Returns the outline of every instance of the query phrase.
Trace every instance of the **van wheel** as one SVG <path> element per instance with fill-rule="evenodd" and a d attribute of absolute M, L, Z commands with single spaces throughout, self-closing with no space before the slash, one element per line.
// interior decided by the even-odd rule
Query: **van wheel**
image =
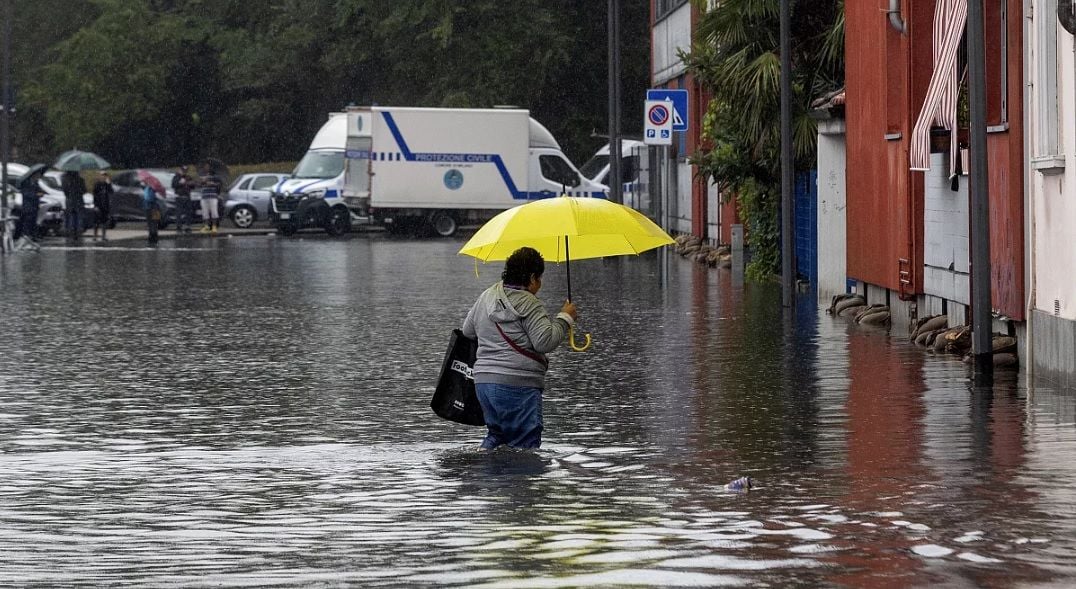
<path fill-rule="evenodd" d="M 338 206 L 331 209 L 325 228 L 328 234 L 335 236 L 343 235 L 351 230 L 351 222 L 349 210 L 346 207 Z"/>
<path fill-rule="evenodd" d="M 430 219 L 430 224 L 436 234 L 442 237 L 450 237 L 454 235 L 458 228 L 457 220 L 450 214 L 445 212 L 437 212 L 432 215 Z"/>

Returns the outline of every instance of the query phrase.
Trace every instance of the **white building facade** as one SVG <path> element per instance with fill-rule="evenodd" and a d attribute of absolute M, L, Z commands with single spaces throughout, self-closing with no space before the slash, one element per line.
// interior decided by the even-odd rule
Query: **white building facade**
<path fill-rule="evenodd" d="M 1076 78 L 1073 31 L 1076 27 L 1076 15 L 1073 2 L 1064 0 L 1028 0 L 1025 4 L 1027 55 L 1025 66 L 1028 83 L 1026 100 L 1028 169 L 1026 173 L 1026 212 L 1028 319 L 1027 369 L 1037 377 L 1044 377 L 1065 386 L 1076 386 Z"/>

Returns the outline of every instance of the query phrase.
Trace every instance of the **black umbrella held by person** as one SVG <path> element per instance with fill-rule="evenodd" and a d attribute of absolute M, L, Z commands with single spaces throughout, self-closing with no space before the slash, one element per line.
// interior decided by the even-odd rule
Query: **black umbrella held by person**
<path fill-rule="evenodd" d="M 16 187 L 21 191 L 36 184 L 45 171 L 49 169 L 48 165 L 41 163 L 39 163 L 32 166 L 22 175 L 16 180 Z"/>

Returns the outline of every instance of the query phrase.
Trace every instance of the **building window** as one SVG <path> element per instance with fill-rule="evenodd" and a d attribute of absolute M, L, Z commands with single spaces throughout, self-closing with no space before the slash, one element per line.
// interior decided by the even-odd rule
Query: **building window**
<path fill-rule="evenodd" d="M 542 176 L 546 179 L 556 184 L 560 184 L 566 187 L 577 187 L 580 183 L 578 173 L 564 160 L 560 156 L 546 155 L 540 155 L 539 162 Z"/>
<path fill-rule="evenodd" d="M 681 6 L 687 3 L 688 0 L 655 0 L 655 21 L 660 20 L 661 19 Z"/>
<path fill-rule="evenodd" d="M 1057 36 L 1056 0 L 1041 0 L 1034 11 L 1036 78 L 1034 88 L 1038 108 L 1039 120 L 1035 128 L 1037 135 L 1034 147 L 1035 156 L 1042 157 L 1060 155 L 1059 131 L 1060 123 L 1058 107 Z"/>
<path fill-rule="evenodd" d="M 996 2 L 987 4 L 984 11 L 984 24 L 986 28 L 986 71 L 987 93 L 986 100 L 988 125 L 1000 129 L 1007 129 L 1009 118 L 1008 96 L 1009 84 L 1009 28 L 1008 0 L 997 0 Z M 993 38 L 994 30 L 998 36 Z M 964 59 L 965 64 L 967 59 L 965 52 Z"/>

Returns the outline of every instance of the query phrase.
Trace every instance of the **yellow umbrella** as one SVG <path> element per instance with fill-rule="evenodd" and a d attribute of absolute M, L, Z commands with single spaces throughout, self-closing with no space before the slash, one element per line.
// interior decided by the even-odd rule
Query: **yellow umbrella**
<path fill-rule="evenodd" d="M 474 257 L 484 262 L 505 260 L 518 248 L 525 246 L 534 248 L 548 261 L 566 263 L 568 300 L 571 301 L 570 260 L 634 254 L 674 243 L 673 239 L 647 217 L 634 209 L 599 198 L 561 196 L 527 203 L 502 212 L 482 226 L 457 253 Z M 576 346 L 572 332 L 570 345 L 579 352 L 589 347 L 591 336 L 586 334 L 586 343 L 582 346 Z"/>

